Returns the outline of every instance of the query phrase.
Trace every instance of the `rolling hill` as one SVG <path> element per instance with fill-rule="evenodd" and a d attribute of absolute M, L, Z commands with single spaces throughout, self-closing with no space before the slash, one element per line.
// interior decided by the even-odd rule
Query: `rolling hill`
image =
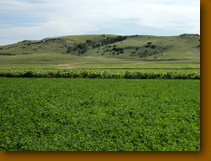
<path fill-rule="evenodd" d="M 26 40 L 10 45 L 0 46 L 0 56 L 12 56 L 38 54 L 66 54 L 75 56 L 86 57 L 97 57 L 108 58 L 123 59 L 132 60 L 163 61 L 192 60 L 200 61 L 200 35 L 194 34 L 184 34 L 177 36 L 162 36 L 140 35 L 127 36 L 115 35 L 89 35 L 67 36 L 50 38 L 46 38 L 41 40 L 36 41 L 32 40 Z"/>

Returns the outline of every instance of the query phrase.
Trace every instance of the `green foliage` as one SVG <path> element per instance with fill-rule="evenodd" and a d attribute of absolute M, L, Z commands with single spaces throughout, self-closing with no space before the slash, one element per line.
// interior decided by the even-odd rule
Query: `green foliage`
<path fill-rule="evenodd" d="M 156 48 L 156 45 L 152 45 L 151 48 L 154 49 Z"/>
<path fill-rule="evenodd" d="M 194 73 L 174 72 L 150 72 L 130 71 L 114 71 L 110 70 L 106 71 L 92 70 L 58 70 L 42 71 L 44 70 L 39 71 L 33 70 L 35 71 L 21 71 L 7 70 L 3 70 L 5 71 L 0 71 L 0 77 L 16 77 L 37 78 L 107 78 L 111 79 L 109 78 L 134 79 L 200 79 L 200 73 Z"/>
<path fill-rule="evenodd" d="M 0 150 L 3 151 L 200 151 L 200 80 L 128 80 L 122 79 L 118 80 L 112 79 L 108 80 L 102 79 L 60 79 L 10 78 L 0 78 L 0 115 L 1 119 L 0 124 Z M 101 73 L 106 77 L 110 76 L 113 77 L 111 73 Z M 88 73 L 84 70 L 83 77 L 87 77 Z M 51 74 L 61 75 L 61 72 Z M 92 73 L 94 78 L 97 76 Z"/>
<path fill-rule="evenodd" d="M 73 50 L 73 48 L 68 46 L 67 49 L 67 53 L 71 53 Z"/>
<path fill-rule="evenodd" d="M 95 48 L 99 48 L 101 46 L 107 45 L 113 43 L 125 40 L 128 37 L 123 36 L 111 37 L 104 38 L 107 37 L 104 35 L 100 36 L 104 39 L 97 40 L 99 41 L 94 41 L 89 39 L 84 43 L 78 43 L 80 44 L 75 43 L 73 47 L 69 47 L 68 45 L 66 53 L 79 54 L 84 54 L 90 49 Z M 123 49 L 120 49 L 120 52 L 123 53 Z M 117 48 L 117 51 L 119 51 L 119 48 Z M 98 51 L 97 53 L 99 53 Z"/>

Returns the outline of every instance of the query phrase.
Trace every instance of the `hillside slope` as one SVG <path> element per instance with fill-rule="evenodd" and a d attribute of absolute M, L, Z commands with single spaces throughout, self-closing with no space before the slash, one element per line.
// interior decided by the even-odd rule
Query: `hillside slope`
<path fill-rule="evenodd" d="M 26 40 L 10 45 L 0 46 L 0 55 L 6 55 L 10 56 L 14 55 L 37 54 L 42 54 L 46 53 L 55 54 L 67 54 L 79 56 L 88 56 L 97 57 L 116 58 L 134 60 L 169 60 L 200 60 L 200 36 L 196 34 L 184 34 L 177 36 L 159 36 L 137 35 L 131 36 L 109 35 L 90 35 L 68 36 L 58 37 L 52 38 L 48 38 L 38 41 Z"/>

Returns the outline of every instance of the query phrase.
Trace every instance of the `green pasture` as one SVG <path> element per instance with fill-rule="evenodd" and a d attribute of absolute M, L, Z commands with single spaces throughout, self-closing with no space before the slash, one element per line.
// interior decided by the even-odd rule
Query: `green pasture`
<path fill-rule="evenodd" d="M 33 54 L 29 55 L 25 55 L 7 56 L 0 55 L 0 70 L 42 70 L 40 69 L 47 70 L 63 69 L 70 70 L 91 70 L 89 69 L 96 70 L 134 70 L 139 70 L 158 71 L 162 70 L 169 71 L 187 71 L 200 72 L 200 62 L 196 60 L 184 61 L 186 60 L 180 61 L 147 61 L 129 60 L 113 58 L 98 57 L 84 56 L 78 56 L 63 54 Z"/>

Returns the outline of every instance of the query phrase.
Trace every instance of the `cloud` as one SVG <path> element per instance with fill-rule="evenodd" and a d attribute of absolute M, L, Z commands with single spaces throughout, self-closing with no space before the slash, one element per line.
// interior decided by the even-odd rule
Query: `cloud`
<path fill-rule="evenodd" d="M 97 33 L 103 29 L 107 28 L 110 29 L 118 27 L 124 28 L 125 25 L 131 24 L 138 25 L 141 27 L 150 27 L 155 29 L 153 30 L 171 30 L 173 35 L 178 32 L 185 33 L 200 33 L 200 1 L 196 0 L 189 1 L 179 0 L 175 1 L 169 0 L 99 0 L 101 1 L 93 0 L 15 0 L 0 0 L 0 13 L 1 17 L 10 17 L 1 22 L 0 23 L 5 25 L 0 25 L 0 39 L 14 40 L 33 39 L 40 39 L 46 37 L 65 35 L 70 35 L 92 33 Z M 133 34 L 133 25 L 131 25 L 131 30 L 127 29 L 128 35 Z"/>

